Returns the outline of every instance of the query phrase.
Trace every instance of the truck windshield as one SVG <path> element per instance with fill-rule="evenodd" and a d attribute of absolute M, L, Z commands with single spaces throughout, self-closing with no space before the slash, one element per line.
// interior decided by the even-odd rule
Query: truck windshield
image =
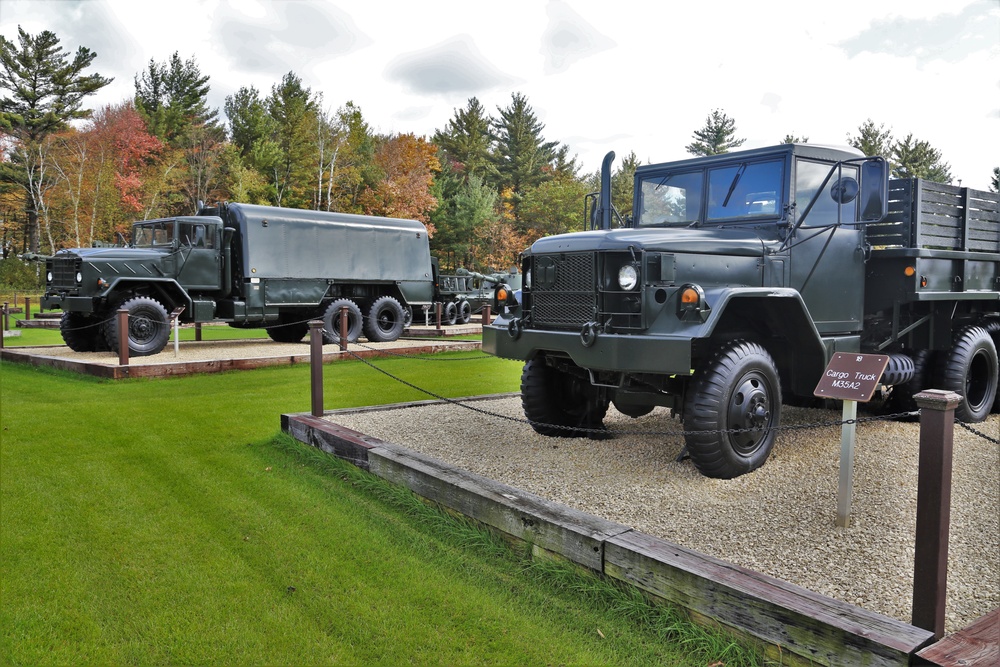
<path fill-rule="evenodd" d="M 782 192 L 784 162 L 780 159 L 762 162 L 744 163 L 711 169 L 709 173 L 708 221 L 748 219 L 778 215 Z"/>
<path fill-rule="evenodd" d="M 138 247 L 143 247 L 166 246 L 171 245 L 174 238 L 174 220 L 165 221 L 161 220 L 147 223 L 137 224 L 133 226 L 133 246 Z"/>
<path fill-rule="evenodd" d="M 699 171 L 676 173 L 663 173 L 643 178 L 640 183 L 640 199 L 637 226 L 686 226 L 701 220 L 703 180 L 705 172 Z"/>
<path fill-rule="evenodd" d="M 769 217 L 778 217 L 782 211 L 784 192 L 784 159 L 734 163 L 705 170 L 678 172 L 662 172 L 642 177 L 639 184 L 639 211 L 636 227 L 695 226 L 703 222 L 737 223 Z"/>

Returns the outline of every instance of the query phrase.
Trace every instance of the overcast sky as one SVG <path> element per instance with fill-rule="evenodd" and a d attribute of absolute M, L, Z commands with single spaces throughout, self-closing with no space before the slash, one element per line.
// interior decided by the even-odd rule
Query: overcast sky
<path fill-rule="evenodd" d="M 176 50 L 184 60 L 194 57 L 202 73 L 211 76 L 210 104 L 221 109 L 226 96 L 252 84 L 265 96 L 287 71 L 294 71 L 331 111 L 352 100 L 375 131 L 432 135 L 475 95 L 491 113 L 509 104 L 513 91 L 524 93 L 545 127 L 544 138 L 568 144 L 585 171 L 596 171 L 607 150 L 621 157 L 634 150 L 644 164 L 688 157 L 684 149 L 712 109 L 721 109 L 735 119 L 746 149 L 778 143 L 789 133 L 820 143 L 842 145 L 868 117 L 887 126 L 900 139 L 910 133 L 939 149 L 962 184 L 986 190 L 993 167 L 1000 165 L 1000 0 L 841 0 L 837 2 L 714 0 L 109 0 L 0 0 L 0 33 L 16 42 L 18 24 L 34 35 L 48 28 L 72 51 L 82 44 L 98 54 L 89 71 L 115 77 L 115 82 L 87 100 L 90 109 L 134 96 L 134 78 L 153 60 L 164 63 Z"/>

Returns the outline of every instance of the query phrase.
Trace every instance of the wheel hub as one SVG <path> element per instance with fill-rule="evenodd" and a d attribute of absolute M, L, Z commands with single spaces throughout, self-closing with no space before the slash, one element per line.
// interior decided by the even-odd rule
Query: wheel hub
<path fill-rule="evenodd" d="M 729 408 L 729 429 L 751 429 L 747 431 L 730 434 L 731 441 L 735 449 L 745 455 L 751 454 L 766 437 L 765 428 L 771 423 L 770 394 L 768 385 L 762 377 L 755 373 L 744 378 L 738 385 L 731 398 Z"/>

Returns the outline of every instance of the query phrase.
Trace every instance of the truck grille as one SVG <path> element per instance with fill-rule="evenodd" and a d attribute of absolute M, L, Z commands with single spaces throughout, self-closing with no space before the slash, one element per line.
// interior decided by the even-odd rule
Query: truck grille
<path fill-rule="evenodd" d="M 533 258 L 533 282 L 531 294 L 532 324 L 554 328 L 577 329 L 595 318 L 597 301 L 596 257 L 593 253 L 574 254 L 541 255 Z"/>
<path fill-rule="evenodd" d="M 51 270 L 53 277 L 49 286 L 58 288 L 69 289 L 77 287 L 76 276 L 82 264 L 80 258 L 54 258 L 51 261 Z"/>

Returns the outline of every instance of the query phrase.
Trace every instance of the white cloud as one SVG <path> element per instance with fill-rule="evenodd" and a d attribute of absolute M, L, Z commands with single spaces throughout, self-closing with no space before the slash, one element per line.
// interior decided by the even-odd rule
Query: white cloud
<path fill-rule="evenodd" d="M 663 161 L 685 157 L 684 148 L 711 109 L 720 108 L 734 119 L 747 147 L 777 143 L 789 132 L 819 143 L 842 143 L 867 118 L 932 142 L 967 186 L 986 188 L 1000 148 L 1000 9 L 995 0 L 910 0 L 900 3 L 843 0 L 834 6 L 809 2 L 787 3 L 778 11 L 740 0 L 716 0 L 704 3 L 586 0 L 481 0 L 433 0 L 173 0 L 169 3 L 104 0 L 73 1 L 2 0 L 0 33 L 13 40 L 19 23 L 31 32 L 52 29 L 69 49 L 84 44 L 99 53 L 92 70 L 117 80 L 88 103 L 94 107 L 132 97 L 132 80 L 152 59 L 163 62 L 176 50 L 184 60 L 193 56 L 212 87 L 209 103 L 220 108 L 225 96 L 252 84 L 265 94 L 291 70 L 332 108 L 354 100 L 376 131 L 432 134 L 475 94 L 490 113 L 509 104 L 511 92 L 523 92 L 545 126 L 545 138 L 567 143 L 588 171 L 596 170 L 608 149 L 622 156 L 633 150 L 642 160 Z"/>

